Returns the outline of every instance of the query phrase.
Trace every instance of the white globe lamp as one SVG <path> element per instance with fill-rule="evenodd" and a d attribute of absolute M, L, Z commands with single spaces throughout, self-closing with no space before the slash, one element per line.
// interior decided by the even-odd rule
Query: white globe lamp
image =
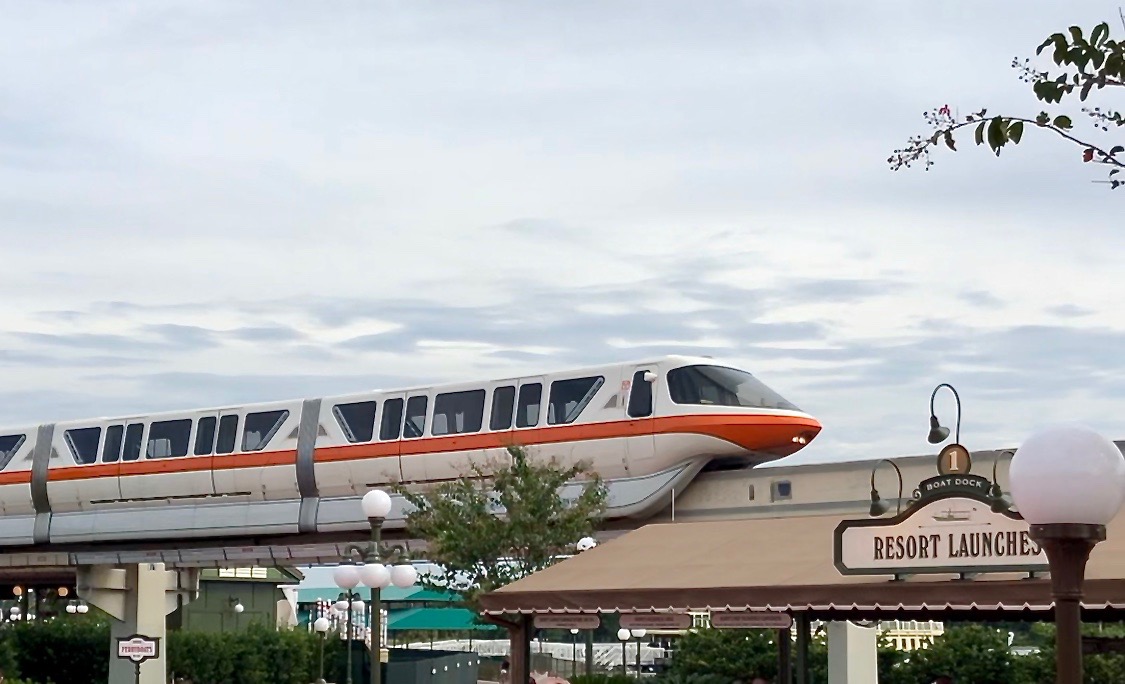
<path fill-rule="evenodd" d="M 335 570 L 333 574 L 334 580 L 337 586 L 341 588 L 350 590 L 355 588 L 360 582 L 359 570 L 353 565 L 340 565 Z"/>
<path fill-rule="evenodd" d="M 330 621 L 325 617 L 320 617 L 315 620 L 313 624 L 313 629 L 318 633 L 322 634 L 326 633 L 330 625 Z"/>
<path fill-rule="evenodd" d="M 630 630 L 631 634 L 634 638 L 641 639 L 645 637 L 648 632 L 644 629 L 634 629 Z"/>
<path fill-rule="evenodd" d="M 362 584 L 371 588 L 383 589 L 391 585 L 391 570 L 381 563 L 373 563 L 361 566 L 359 570 Z"/>
<path fill-rule="evenodd" d="M 395 565 L 391 570 L 391 582 L 396 587 L 405 589 L 413 586 L 417 580 L 418 576 L 417 570 L 411 565 Z"/>
<path fill-rule="evenodd" d="M 88 613 L 89 609 L 88 605 L 84 603 L 80 603 L 76 609 L 79 614 L 84 614 Z"/>
<path fill-rule="evenodd" d="M 1106 538 L 1106 525 L 1116 516 L 1125 500 L 1125 458 L 1115 444 L 1088 427 L 1074 424 L 1050 426 L 1028 437 L 1013 455 L 1009 470 L 1012 499 L 1022 517 L 1030 524 L 1029 535 L 1047 555 L 1055 604 L 1057 682 L 1082 682 L 1083 677 L 1080 609 L 1086 563 L 1094 546 Z"/>
<path fill-rule="evenodd" d="M 77 611 L 77 607 L 75 604 L 71 603 L 66 606 L 66 612 L 71 614 L 75 614 Z"/>
<path fill-rule="evenodd" d="M 624 628 L 620 628 L 617 633 L 617 638 L 623 642 L 628 641 L 631 637 L 631 630 Z"/>
<path fill-rule="evenodd" d="M 392 506 L 392 498 L 383 490 L 374 489 L 367 492 L 362 498 L 361 505 L 364 515 L 370 519 L 384 519 L 390 514 Z"/>

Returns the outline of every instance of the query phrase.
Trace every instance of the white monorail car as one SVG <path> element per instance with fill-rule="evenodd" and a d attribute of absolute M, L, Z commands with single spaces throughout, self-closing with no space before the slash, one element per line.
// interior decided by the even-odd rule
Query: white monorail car
<path fill-rule="evenodd" d="M 0 546 L 281 535 L 365 529 L 356 498 L 370 488 L 391 483 L 422 484 L 456 478 L 471 460 L 503 455 L 508 444 L 525 445 L 533 454 L 558 457 L 562 462 L 588 461 L 609 485 L 609 517 L 644 516 L 711 462 L 741 467 L 779 458 L 799 450 L 819 432 L 820 424 L 746 372 L 705 358 L 665 357 L 651 360 L 509 379 L 113 419 L 105 418 L 0 430 Z M 405 502 L 397 496 L 387 527 L 402 526 Z"/>

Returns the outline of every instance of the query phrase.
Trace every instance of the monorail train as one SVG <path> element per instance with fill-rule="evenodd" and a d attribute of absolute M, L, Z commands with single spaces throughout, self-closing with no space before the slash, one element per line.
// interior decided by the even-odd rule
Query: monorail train
<path fill-rule="evenodd" d="M 588 461 L 608 484 L 610 518 L 642 515 L 667 502 L 667 495 L 712 462 L 743 467 L 793 454 L 817 435 L 821 424 L 744 371 L 706 359 L 680 356 L 517 378 L 121 418 L 105 418 L 0 430 L 0 545 L 12 546 L 304 534 L 366 529 L 357 498 L 374 486 L 433 483 L 458 477 L 472 460 L 505 454 L 505 446 L 518 443 L 537 455 L 558 457 L 564 463 Z M 403 525 L 406 502 L 397 496 L 387 527 Z"/>

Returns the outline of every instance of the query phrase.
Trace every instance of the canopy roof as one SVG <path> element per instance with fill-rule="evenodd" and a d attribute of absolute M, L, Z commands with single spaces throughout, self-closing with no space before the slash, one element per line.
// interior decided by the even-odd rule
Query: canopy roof
<path fill-rule="evenodd" d="M 380 600 L 385 603 L 409 603 L 428 602 L 454 603 L 461 600 L 460 595 L 450 592 L 442 592 L 424 588 L 419 586 L 403 589 L 391 586 L 380 590 Z M 322 600 L 335 602 L 344 590 L 334 586 L 328 587 L 303 587 L 298 589 L 298 601 L 303 604 Z M 370 589 L 361 585 L 352 590 L 365 600 L 370 599 Z"/>
<path fill-rule="evenodd" d="M 408 608 L 410 609 L 394 610 L 388 613 L 387 631 L 458 631 L 477 630 L 486 631 L 498 629 L 495 625 L 477 622 L 477 615 L 470 610 L 462 608 Z"/>
<path fill-rule="evenodd" d="M 974 579 L 958 579 L 958 575 L 918 575 L 895 581 L 889 576 L 844 576 L 833 566 L 833 532 L 842 519 L 837 515 L 745 520 L 654 524 L 635 530 L 484 596 L 481 603 L 485 614 L 526 613 L 558 613 L 753 610 L 838 612 L 915 612 L 1048 610 L 1053 606 L 1049 579 L 1013 573 L 981 575 Z M 1107 540 L 1095 547 L 1088 566 L 1084 605 L 1089 609 L 1125 609 L 1125 519 L 1124 515 L 1108 527 Z"/>

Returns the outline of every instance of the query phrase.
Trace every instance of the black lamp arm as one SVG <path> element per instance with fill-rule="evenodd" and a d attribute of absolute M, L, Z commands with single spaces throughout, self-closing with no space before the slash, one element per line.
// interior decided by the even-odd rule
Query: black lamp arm
<path fill-rule="evenodd" d="M 959 436 L 962 411 L 961 406 L 961 402 L 958 391 L 951 385 L 947 383 L 941 383 L 935 387 L 931 395 L 930 404 L 930 412 L 931 416 L 936 416 L 934 409 L 934 402 L 938 391 L 943 387 L 948 388 L 953 394 L 955 398 L 957 407 L 957 416 L 955 430 L 955 442 L 959 444 L 960 440 Z"/>
<path fill-rule="evenodd" d="M 895 470 L 898 476 L 899 487 L 898 492 L 898 497 L 896 501 L 896 514 L 901 513 L 901 503 L 903 496 L 903 476 L 901 470 L 898 465 L 889 459 L 880 459 L 873 467 L 870 476 L 870 483 L 872 492 L 877 491 L 875 485 L 875 475 L 878 468 L 884 462 L 890 464 Z"/>

